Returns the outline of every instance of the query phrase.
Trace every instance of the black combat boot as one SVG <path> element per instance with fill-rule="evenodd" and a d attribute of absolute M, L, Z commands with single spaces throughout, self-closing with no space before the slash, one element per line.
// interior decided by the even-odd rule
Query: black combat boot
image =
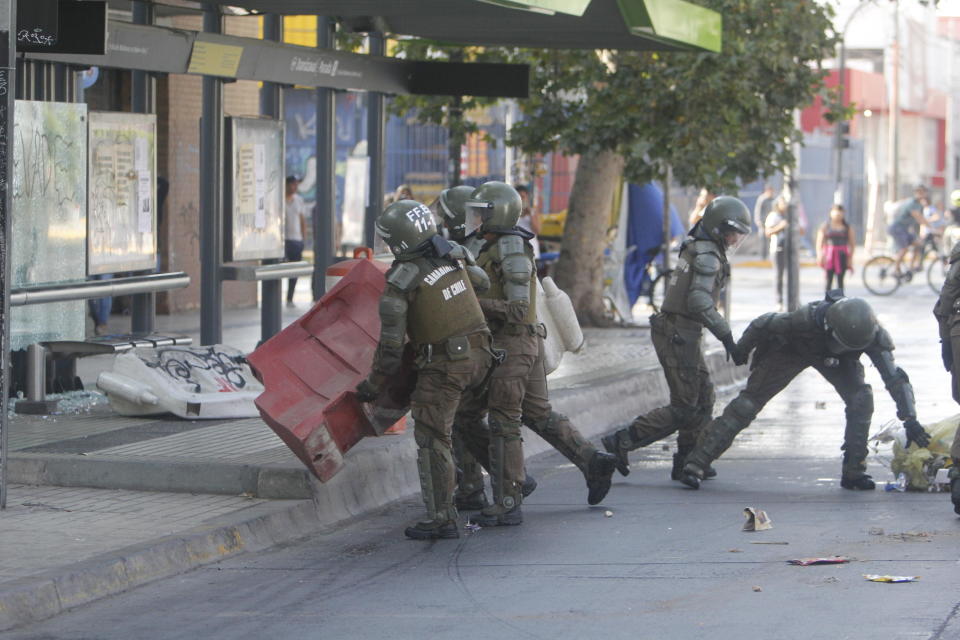
<path fill-rule="evenodd" d="M 704 471 L 696 464 L 687 462 L 682 469 L 679 480 L 688 487 L 695 490 L 699 489 L 701 482 L 704 478 Z"/>
<path fill-rule="evenodd" d="M 622 429 L 612 434 L 602 437 L 601 441 L 606 451 L 615 456 L 615 461 L 616 469 L 621 475 L 626 476 L 630 473 L 628 457 L 628 451 L 620 445 L 620 434 L 623 433 L 629 437 L 629 433 L 626 429 Z"/>
<path fill-rule="evenodd" d="M 679 451 L 673 455 L 673 463 L 671 473 L 671 479 L 677 481 L 683 481 L 683 471 L 687 454 L 689 452 L 681 452 Z M 710 464 L 703 472 L 703 480 L 711 479 L 717 476 L 717 472 Z"/>
<path fill-rule="evenodd" d="M 954 506 L 955 513 L 960 515 L 960 477 L 956 477 L 951 480 L 951 499 Z"/>
<path fill-rule="evenodd" d="M 507 526 L 518 525 L 522 524 L 523 520 L 520 504 L 508 510 L 505 510 L 501 507 L 494 506 L 470 517 L 471 522 L 482 527 Z"/>
<path fill-rule="evenodd" d="M 489 501 L 486 497 L 484 490 L 482 488 L 468 494 L 456 494 L 454 501 L 455 506 L 458 511 L 477 511 L 481 510 L 489 505 Z"/>
<path fill-rule="evenodd" d="M 534 492 L 538 485 L 536 479 L 532 476 L 528 474 L 525 474 L 525 478 L 521 486 L 521 495 L 525 498 Z"/>
<path fill-rule="evenodd" d="M 404 532 L 408 538 L 420 540 L 443 539 L 452 539 L 459 538 L 459 531 L 456 522 L 451 522 L 441 523 L 436 521 L 429 520 L 417 522 L 417 524 L 406 528 Z"/>
<path fill-rule="evenodd" d="M 595 505 L 601 502 L 607 494 L 611 486 L 612 475 L 616 469 L 616 456 L 596 450 L 589 461 L 585 476 L 588 489 L 588 505 Z"/>
<path fill-rule="evenodd" d="M 870 475 L 864 474 L 856 476 L 841 476 L 841 487 L 850 490 L 874 490 L 876 486 Z"/>

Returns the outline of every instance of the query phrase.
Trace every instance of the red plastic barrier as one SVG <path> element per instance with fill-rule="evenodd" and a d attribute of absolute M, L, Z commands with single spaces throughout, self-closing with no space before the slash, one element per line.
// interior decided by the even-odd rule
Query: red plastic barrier
<path fill-rule="evenodd" d="M 380 435 L 406 413 L 412 375 L 396 376 L 406 385 L 388 388 L 373 406 L 358 403 L 353 390 L 369 373 L 380 330 L 378 303 L 385 284 L 384 275 L 388 265 L 370 260 L 358 260 L 354 267 L 306 314 L 255 350 L 247 359 L 266 389 L 255 402 L 264 420 L 321 482 L 338 473 L 343 464 L 343 455 L 363 437 Z"/>

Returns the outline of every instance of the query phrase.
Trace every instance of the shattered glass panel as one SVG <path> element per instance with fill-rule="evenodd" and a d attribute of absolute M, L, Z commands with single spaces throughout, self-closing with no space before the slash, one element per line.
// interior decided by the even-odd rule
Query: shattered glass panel
<path fill-rule="evenodd" d="M 86 130 L 87 109 L 85 104 L 17 101 L 15 108 L 12 225 L 10 239 L 12 283 L 13 288 L 35 284 L 81 282 L 86 279 L 86 175 L 87 171 Z M 50 339 L 83 339 L 85 318 L 84 301 L 73 301 L 11 308 L 11 349 L 21 349 L 32 343 Z"/>

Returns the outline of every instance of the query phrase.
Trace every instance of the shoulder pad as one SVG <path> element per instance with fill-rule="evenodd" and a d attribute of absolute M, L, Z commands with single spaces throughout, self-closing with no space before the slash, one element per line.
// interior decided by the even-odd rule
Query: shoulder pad
<path fill-rule="evenodd" d="M 496 243 L 501 259 L 510 255 L 521 254 L 525 254 L 524 247 L 524 241 L 520 236 L 514 235 L 502 235 L 497 239 Z"/>
<path fill-rule="evenodd" d="M 406 292 L 412 290 L 420 272 L 419 268 L 414 262 L 405 261 L 403 262 L 395 262 L 386 275 L 386 282 L 400 290 Z"/>
<path fill-rule="evenodd" d="M 713 275 L 720 271 L 722 264 L 720 258 L 714 253 L 703 252 L 705 253 L 696 253 L 692 262 L 692 266 L 695 272 L 702 275 Z"/>
<path fill-rule="evenodd" d="M 887 351 L 894 351 L 895 346 L 890 335 L 883 327 L 879 327 L 875 339 L 874 344 L 882 350 Z"/>

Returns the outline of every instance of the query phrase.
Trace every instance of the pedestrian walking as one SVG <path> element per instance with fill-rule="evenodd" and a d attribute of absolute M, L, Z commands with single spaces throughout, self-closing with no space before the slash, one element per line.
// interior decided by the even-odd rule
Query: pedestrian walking
<path fill-rule="evenodd" d="M 763 230 L 767 216 L 770 212 L 776 199 L 775 191 L 772 185 L 768 184 L 764 184 L 763 190 L 757 199 L 754 207 L 753 214 L 754 229 L 759 232 Z M 765 235 L 759 234 L 760 241 L 761 253 L 762 258 L 766 259 L 769 254 L 768 244 L 765 240 Z"/>
<path fill-rule="evenodd" d="M 306 236 L 306 205 L 297 191 L 300 181 L 296 175 L 287 175 L 285 182 L 285 258 L 289 261 L 298 261 L 302 259 L 304 240 Z M 288 279 L 286 302 L 287 307 L 295 307 L 293 299 L 298 278 L 294 277 Z"/>
<path fill-rule="evenodd" d="M 750 211 L 735 197 L 719 196 L 707 205 L 701 221 L 692 229 L 681 247 L 676 267 L 671 275 L 660 312 L 651 317 L 651 338 L 670 390 L 670 404 L 633 419 L 629 426 L 601 439 L 605 449 L 617 457 L 617 468 L 623 476 L 629 473 L 628 451 L 652 444 L 678 431 L 678 448 L 671 473 L 672 479 L 679 479 L 687 454 L 692 450 L 700 432 L 712 415 L 715 393 L 703 356 L 701 341 L 704 326 L 721 341 L 736 365 L 744 364 L 747 360 L 734 341 L 729 325 L 717 309 L 719 294 L 729 278 L 730 270 L 728 258 L 751 231 Z"/>
<path fill-rule="evenodd" d="M 847 271 L 853 272 L 853 260 L 855 245 L 855 235 L 853 227 L 845 220 L 845 208 L 839 204 L 834 204 L 830 209 L 829 218 L 818 230 L 816 244 L 817 262 L 825 272 L 825 292 L 833 289 L 834 277 L 836 281 L 836 288 L 843 293 L 844 289 L 844 279 Z"/>
<path fill-rule="evenodd" d="M 779 311 L 783 311 L 784 307 L 783 295 L 784 291 L 784 278 L 787 261 L 785 234 L 788 224 L 787 212 L 788 204 L 785 198 L 781 196 L 775 200 L 773 207 L 764 222 L 764 234 L 769 243 L 769 252 L 774 272 L 776 298 Z"/>
<path fill-rule="evenodd" d="M 824 300 L 810 303 L 792 312 L 764 314 L 752 321 L 738 343 L 739 353 L 748 354 L 755 350 L 746 386 L 703 431 L 694 449 L 687 458 L 680 480 L 689 487 L 698 489 L 713 461 L 729 448 L 737 434 L 750 425 L 762 408 L 803 370 L 812 367 L 832 384 L 846 405 L 846 424 L 844 437 L 841 487 L 853 490 L 873 490 L 876 484 L 866 472 L 867 438 L 873 412 L 872 388 L 865 382 L 860 357 L 865 352 L 878 371 L 897 408 L 897 415 L 906 429 L 908 446 L 912 442 L 922 447 L 929 443 L 929 435 L 916 419 L 913 390 L 906 373 L 895 364 L 893 357 L 894 344 L 888 333 L 879 325 L 870 306 L 863 299 L 842 297 L 838 291 L 831 291 Z"/>

